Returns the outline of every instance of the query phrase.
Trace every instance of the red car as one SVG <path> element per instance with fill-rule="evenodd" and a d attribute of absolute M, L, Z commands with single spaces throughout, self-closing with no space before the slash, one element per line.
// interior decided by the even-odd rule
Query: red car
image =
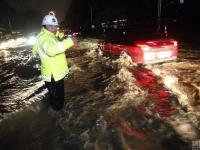
<path fill-rule="evenodd" d="M 135 62 L 139 64 L 149 64 L 163 62 L 176 59 L 178 54 L 178 44 L 176 40 L 172 38 L 168 37 L 165 36 L 157 32 L 147 31 L 140 32 L 124 31 L 113 31 L 105 35 L 105 39 L 99 45 L 99 46 L 103 53 L 110 54 L 110 55 L 119 56 L 122 52 L 126 52 L 131 57 L 133 62 Z"/>

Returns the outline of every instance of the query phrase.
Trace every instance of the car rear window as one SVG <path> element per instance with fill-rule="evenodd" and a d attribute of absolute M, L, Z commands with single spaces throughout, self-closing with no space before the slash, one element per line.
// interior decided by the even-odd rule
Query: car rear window
<path fill-rule="evenodd" d="M 163 33 L 155 31 L 156 30 L 148 30 L 132 31 L 127 31 L 123 30 L 125 31 L 111 31 L 106 34 L 106 39 L 104 39 L 108 42 L 117 43 L 115 44 L 120 44 L 133 45 L 136 41 L 145 40 L 151 40 L 159 38 L 163 38 L 166 36 Z"/>

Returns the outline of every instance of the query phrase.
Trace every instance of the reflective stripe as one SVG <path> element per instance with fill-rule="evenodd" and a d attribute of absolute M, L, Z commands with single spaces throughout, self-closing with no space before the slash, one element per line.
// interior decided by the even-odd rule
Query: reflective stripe
<path fill-rule="evenodd" d="M 60 78 L 61 77 L 63 77 L 70 72 L 68 71 L 70 70 L 67 70 L 58 74 L 56 75 Z"/>
<path fill-rule="evenodd" d="M 40 48 L 39 43 L 37 43 L 38 55 L 39 53 L 40 58 L 47 58 L 48 57 Z"/>
<path fill-rule="evenodd" d="M 51 76 L 49 75 L 43 75 L 45 74 L 41 75 L 42 77 L 43 78 L 48 80 L 49 82 L 51 80 Z"/>
<path fill-rule="evenodd" d="M 48 47 L 49 46 L 45 45 L 43 47 L 45 54 L 46 52 Z"/>
<path fill-rule="evenodd" d="M 40 58 L 47 58 L 48 57 L 40 48 L 39 51 Z"/>
<path fill-rule="evenodd" d="M 49 56 L 47 55 L 40 50 L 39 51 L 40 58 L 47 58 Z"/>
<path fill-rule="evenodd" d="M 58 45 L 58 48 L 60 52 L 64 52 L 65 51 L 62 43 L 63 42 L 59 42 L 57 43 L 57 41 L 53 39 L 52 42 L 53 40 L 54 44 L 59 44 Z M 46 45 L 44 45 L 43 48 L 44 52 L 47 53 L 48 46 Z"/>
<path fill-rule="evenodd" d="M 58 42 L 58 47 L 61 52 L 65 52 L 64 51 L 63 43 L 62 42 Z"/>

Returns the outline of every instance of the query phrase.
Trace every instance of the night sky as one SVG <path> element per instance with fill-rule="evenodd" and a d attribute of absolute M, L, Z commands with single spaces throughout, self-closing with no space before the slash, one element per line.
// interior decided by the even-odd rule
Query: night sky
<path fill-rule="evenodd" d="M 43 15 L 47 13 L 50 10 L 54 10 L 57 14 L 58 18 L 61 20 L 65 17 L 65 13 L 66 14 L 69 7 L 70 7 L 71 3 L 72 0 L 4 0 L 4 2 L 12 8 L 16 10 L 17 11 L 21 12 L 25 12 L 31 10 L 37 11 L 39 13 Z"/>
<path fill-rule="evenodd" d="M 54 10 L 60 23 L 64 26 L 75 27 L 86 27 L 91 24 L 91 12 L 92 14 L 92 20 L 94 24 L 98 24 L 102 22 L 110 21 L 118 19 L 122 19 L 126 18 L 132 22 L 140 22 L 141 24 L 145 22 L 156 22 L 157 16 L 157 4 L 158 0 L 125 0 L 121 1 L 117 0 L 1 0 L 0 7 L 0 12 L 2 17 L 0 19 L 0 24 L 7 26 L 9 19 L 13 28 L 23 29 L 28 28 L 40 27 L 41 21 L 43 16 L 50 10 Z M 175 25 L 187 26 L 192 25 L 198 27 L 197 20 L 195 19 L 200 18 L 200 14 L 199 9 L 197 4 L 194 4 L 194 1 L 185 0 L 183 5 L 178 2 L 181 0 L 162 0 L 162 21 L 168 24 Z"/>

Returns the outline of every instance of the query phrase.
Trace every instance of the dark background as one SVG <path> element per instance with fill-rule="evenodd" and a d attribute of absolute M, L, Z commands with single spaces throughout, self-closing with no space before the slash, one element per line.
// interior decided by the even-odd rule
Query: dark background
<path fill-rule="evenodd" d="M 39 29 L 43 17 L 48 11 L 53 10 L 57 13 L 56 14 L 62 28 L 67 27 L 76 30 L 82 29 L 83 30 L 90 29 L 93 23 L 97 29 L 101 22 L 111 22 L 114 20 L 123 19 L 127 19 L 127 26 L 134 28 L 135 26 L 148 25 L 156 25 L 157 21 L 157 8 L 158 0 L 125 0 L 121 1 L 117 0 L 1 0 L 0 5 L 0 11 L 1 15 L 0 20 L 0 27 L 4 27 L 7 30 L 19 30 L 30 31 Z M 200 11 L 198 1 L 192 0 L 184 0 L 183 4 L 180 3 L 180 0 L 162 0 L 162 8 L 161 25 L 167 25 L 170 30 L 179 31 L 191 31 L 195 30 L 198 31 L 200 24 L 198 20 L 200 17 Z"/>

